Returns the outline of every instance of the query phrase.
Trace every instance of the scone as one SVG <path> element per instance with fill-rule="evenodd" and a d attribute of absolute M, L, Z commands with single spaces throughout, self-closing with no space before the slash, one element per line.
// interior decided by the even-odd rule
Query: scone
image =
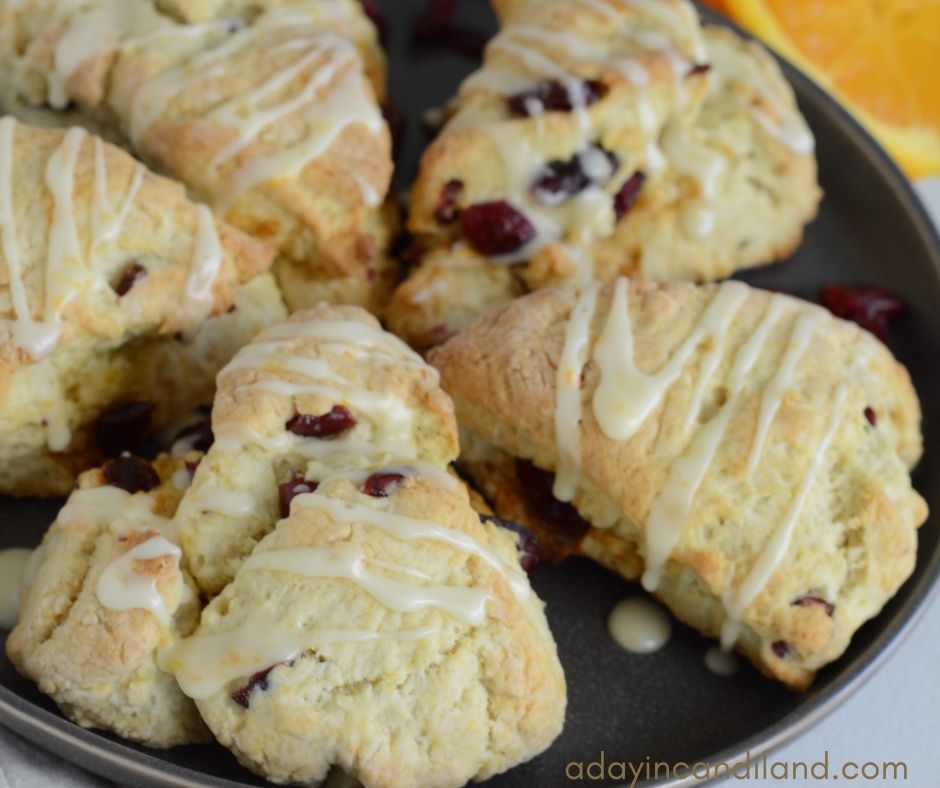
<path fill-rule="evenodd" d="M 499 309 L 431 353 L 465 432 L 463 462 L 501 516 L 530 523 L 556 557 L 576 551 L 593 557 L 631 579 L 638 578 L 682 620 L 742 651 L 765 673 L 796 688 L 806 688 L 817 669 L 841 655 L 859 626 L 877 613 L 914 569 L 918 528 L 927 516 L 926 504 L 912 488 L 908 472 L 921 454 L 920 408 L 906 371 L 874 336 L 816 306 L 734 282 L 717 285 L 639 285 L 620 279 L 604 287 L 546 289 Z"/>
<path fill-rule="evenodd" d="M 109 730 L 122 737 L 152 747 L 168 747 L 208 740 L 208 732 L 191 700 L 182 693 L 172 675 L 158 668 L 159 652 L 176 638 L 190 634 L 199 622 L 199 603 L 194 584 L 182 564 L 170 521 L 199 454 L 194 451 L 179 457 L 161 456 L 153 465 L 129 455 L 109 461 L 101 468 L 86 472 L 32 558 L 18 624 L 7 640 L 7 653 L 16 668 L 56 702 L 66 716 L 81 726 Z"/>
<path fill-rule="evenodd" d="M 210 592 L 228 583 L 206 609 L 196 633 L 173 648 L 165 660 L 219 741 L 232 750 L 243 765 L 276 782 L 319 785 L 334 766 L 368 786 L 459 786 L 494 775 L 544 750 L 562 729 L 565 705 L 565 681 L 539 600 L 530 589 L 515 532 L 481 521 L 462 483 L 446 470 L 457 449 L 452 411 L 433 371 L 361 309 L 324 306 L 265 332 L 222 372 L 212 420 L 217 440 L 197 470 L 178 517 L 183 547 L 204 588 Z"/>
<path fill-rule="evenodd" d="M 204 459 L 177 516 L 182 545 L 197 583 L 207 596 L 221 592 L 259 540 L 271 530 L 281 511 L 279 485 L 289 492 L 291 481 L 341 469 L 352 470 L 407 461 L 443 467 L 458 455 L 458 443 L 451 402 L 438 386 L 437 373 L 399 339 L 381 329 L 376 319 L 357 307 L 321 307 L 296 314 L 288 321 L 265 330 L 220 372 L 211 420 L 216 441 Z"/>
<path fill-rule="evenodd" d="M 785 257 L 796 247 L 819 202 L 813 139 L 775 62 L 761 47 L 721 28 L 701 28 L 692 6 L 681 0 L 636 4 L 610 0 L 587 3 L 535 0 L 514 11 L 487 51 L 484 67 L 462 85 L 453 116 L 425 153 L 412 192 L 408 226 L 422 249 L 431 250 L 397 290 L 389 307 L 389 325 L 416 347 L 427 347 L 465 326 L 466 315 L 508 301 L 518 293 L 566 282 L 608 281 L 621 274 L 649 281 L 708 280 Z"/>
<path fill-rule="evenodd" d="M 312 0 L 266 3 L 138 0 L 37 1 L 5 5 L 0 43 L 5 110 L 16 114 L 44 104 L 59 109 L 74 105 L 94 128 L 103 128 L 143 159 L 185 183 L 189 190 L 237 227 L 276 246 L 284 261 L 275 270 L 292 268 L 291 294 L 298 288 L 298 270 L 306 274 L 301 284 L 313 288 L 330 281 L 336 299 L 354 301 L 370 296 L 359 281 L 393 267 L 375 224 L 385 220 L 382 208 L 392 172 L 390 138 L 378 101 L 384 94 L 384 60 L 373 27 L 354 0 Z"/>
<path fill-rule="evenodd" d="M 215 374 L 256 331 L 284 315 L 284 305 L 268 272 L 274 250 L 214 218 L 207 207 L 190 202 L 179 185 L 149 171 L 120 150 L 76 128 L 66 131 L 25 126 L 8 117 L 0 120 L 0 346 L 0 492 L 18 495 L 62 495 L 72 489 L 76 475 L 113 451 L 100 438 L 115 410 L 136 409 L 144 431 L 175 423 L 198 405 L 211 401 Z"/>

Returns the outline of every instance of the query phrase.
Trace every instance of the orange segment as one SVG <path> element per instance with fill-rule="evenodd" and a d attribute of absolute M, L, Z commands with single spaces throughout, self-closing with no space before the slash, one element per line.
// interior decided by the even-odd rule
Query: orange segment
<path fill-rule="evenodd" d="M 873 132 L 912 174 L 940 173 L 940 0 L 720 0 L 730 16 L 801 67 L 838 98 Z"/>

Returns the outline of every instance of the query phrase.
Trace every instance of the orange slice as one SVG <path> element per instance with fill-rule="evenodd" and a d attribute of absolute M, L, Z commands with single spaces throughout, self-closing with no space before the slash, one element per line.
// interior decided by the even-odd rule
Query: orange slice
<path fill-rule="evenodd" d="M 722 10 L 807 73 L 848 108 L 912 175 L 940 174 L 940 0 L 713 0 L 709 4 Z"/>

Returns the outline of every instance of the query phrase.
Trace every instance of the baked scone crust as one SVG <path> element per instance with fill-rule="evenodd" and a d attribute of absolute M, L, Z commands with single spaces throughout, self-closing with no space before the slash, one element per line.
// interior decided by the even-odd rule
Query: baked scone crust
<path fill-rule="evenodd" d="M 0 461 L 0 490 L 14 495 L 64 495 L 72 489 L 77 473 L 98 463 L 103 457 L 93 437 L 95 420 L 111 407 L 131 400 L 154 403 L 153 428 L 170 425 L 211 399 L 215 372 L 262 327 L 284 316 L 284 305 L 269 273 L 274 250 L 213 217 L 207 208 L 188 201 L 181 185 L 153 173 L 119 149 L 78 129 L 64 130 L 30 127 L 6 118 L 0 121 L 5 166 L 0 183 L 5 195 L 0 274 Z"/>
<path fill-rule="evenodd" d="M 195 2 L 138 0 L 55 3 L 34 1 L 5 9 L 6 41 L 0 36 L 0 59 L 6 63 L 4 109 L 29 115 L 30 107 L 78 105 L 80 121 L 108 133 L 146 161 L 177 178 L 234 225 L 270 243 L 297 265 L 308 265 L 311 288 L 326 278 L 336 298 L 352 301 L 366 296 L 353 278 L 380 262 L 387 250 L 376 248 L 374 224 L 386 220 L 381 208 L 392 175 L 391 140 L 378 103 L 384 95 L 384 59 L 373 27 L 355 0 L 319 0 L 315 2 Z"/>
<path fill-rule="evenodd" d="M 100 602 L 96 589 L 102 574 L 130 551 L 164 534 L 181 496 L 179 473 L 188 476 L 187 463 L 198 462 L 198 452 L 179 457 L 162 456 L 153 465 L 160 477 L 160 485 L 149 492 L 128 493 L 108 486 L 101 468 L 83 473 L 78 491 L 73 494 L 32 558 L 32 576 L 24 590 L 19 623 L 6 640 L 7 654 L 20 673 L 36 681 L 40 690 L 51 697 L 71 720 L 84 727 L 103 729 L 147 746 L 164 748 L 208 740 L 208 732 L 191 700 L 181 692 L 173 676 L 158 667 L 158 651 L 178 637 L 190 634 L 198 623 L 200 605 L 194 583 L 178 559 L 168 554 L 132 562 L 136 583 L 150 582 L 172 617 L 168 623 L 162 622 L 149 609 L 113 610 Z M 103 489 L 121 500 L 107 504 L 87 496 Z"/>
<path fill-rule="evenodd" d="M 883 345 L 866 332 L 799 300 L 727 283 L 723 285 L 630 285 L 628 297 L 635 367 L 647 376 L 663 367 L 693 332 L 719 294 L 737 310 L 723 322 L 724 338 L 705 333 L 653 409 L 626 440 L 608 438 L 591 407 L 600 376 L 598 363 L 589 355 L 582 374 L 580 427 L 581 468 L 572 502 L 592 527 L 578 548 L 634 579 L 647 566 L 651 509 L 683 498 L 661 494 L 680 462 L 705 455 L 701 435 L 716 426 L 730 400 L 733 408 L 686 511 L 656 522 L 681 528 L 663 568 L 657 593 L 678 617 L 715 636 L 727 618 L 721 599 L 735 595 L 799 499 L 788 548 L 743 611 L 738 647 L 763 671 L 797 688 L 806 687 L 815 670 L 842 654 L 855 630 L 882 607 L 914 568 L 917 528 L 926 519 L 926 504 L 912 488 L 907 471 L 921 455 L 920 407 L 906 371 Z M 568 320 L 578 296 L 570 289 L 551 289 L 525 297 L 485 317 L 431 354 L 470 441 L 465 443 L 469 469 L 481 477 L 499 514 L 501 499 L 525 519 L 525 507 L 511 487 L 519 480 L 508 455 L 525 459 L 552 473 L 559 468 L 555 432 L 556 377 Z M 761 347 L 744 382 L 730 381 L 732 363 L 765 320 L 769 325 Z M 748 470 L 766 389 L 779 386 L 755 467 Z M 589 334 L 594 347 L 611 308 L 614 285 L 601 289 Z M 802 340 L 796 338 L 803 324 L 812 329 Z M 791 377 L 779 377 L 781 367 L 789 365 Z"/>
<path fill-rule="evenodd" d="M 683 2 L 659 3 L 660 11 L 604 0 L 590 4 L 539 0 L 515 9 L 488 51 L 483 68 L 463 84 L 451 119 L 425 153 L 412 192 L 408 227 L 431 252 L 395 293 L 387 311 L 390 326 L 416 347 L 429 347 L 468 324 L 467 280 L 477 269 L 475 292 L 485 293 L 477 315 L 514 297 L 516 290 L 535 290 L 569 281 L 610 280 L 621 274 L 646 281 L 709 280 L 785 258 L 800 244 L 804 225 L 814 217 L 820 197 L 811 134 L 777 65 L 764 49 L 726 29 L 700 25 L 691 6 Z M 536 236 L 517 251 L 486 256 L 465 226 L 463 215 L 494 201 L 504 201 L 529 220 Z M 581 110 L 553 111 L 551 106 L 526 118 L 510 105 L 548 75 L 560 89 L 566 78 L 591 89 L 595 99 Z M 609 157 L 614 172 L 584 173 L 605 165 L 598 151 Z M 546 178 L 560 191 L 545 195 L 536 184 Z"/>
<path fill-rule="evenodd" d="M 289 321 L 262 333 L 220 373 L 212 417 L 216 441 L 197 471 L 194 483 L 178 513 L 182 544 L 199 587 L 207 594 L 217 593 L 233 578 L 239 565 L 278 518 L 278 488 L 294 471 L 304 475 L 310 468 L 335 467 L 344 458 L 350 470 L 363 463 L 394 465 L 397 460 L 419 460 L 443 466 L 458 456 L 457 432 L 450 400 L 438 387 L 436 373 L 398 339 L 384 332 L 376 319 L 360 308 L 323 306 L 294 314 Z M 330 441 L 306 440 L 285 430 L 285 424 L 297 414 L 324 415 L 338 404 L 348 408 L 358 422 L 343 438 Z M 252 501 L 243 512 L 221 511 L 205 502 L 234 491 Z M 315 365 L 329 364 L 333 378 L 311 380 L 301 367 L 308 358 Z M 320 457 L 315 449 L 340 450 L 347 444 L 353 446 L 342 458 Z M 317 322 L 333 324 L 324 334 L 317 334 Z M 379 447 L 371 457 L 363 453 L 365 443 Z M 338 335 L 352 337 L 352 345 L 339 344 Z"/>

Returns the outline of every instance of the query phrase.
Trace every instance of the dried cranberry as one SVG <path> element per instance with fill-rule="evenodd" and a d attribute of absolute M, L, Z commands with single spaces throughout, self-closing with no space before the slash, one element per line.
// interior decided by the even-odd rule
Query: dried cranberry
<path fill-rule="evenodd" d="M 636 171 L 626 180 L 614 197 L 614 208 L 616 219 L 619 222 L 629 211 L 633 207 L 646 180 L 645 172 L 640 171 Z"/>
<path fill-rule="evenodd" d="M 528 461 L 516 460 L 516 474 L 521 487 L 531 508 L 548 529 L 570 541 L 577 543 L 591 527 L 570 503 L 562 502 L 555 498 L 552 492 L 555 477 L 551 473 L 541 470 Z"/>
<path fill-rule="evenodd" d="M 268 675 L 279 665 L 274 665 L 266 669 L 258 672 L 250 676 L 247 683 L 242 687 L 230 695 L 231 699 L 244 708 L 249 708 L 251 696 L 255 689 L 259 689 L 263 692 L 269 689 Z M 277 664 L 290 666 L 294 663 L 292 661 Z"/>
<path fill-rule="evenodd" d="M 292 472 L 291 478 L 287 481 L 280 484 L 278 488 L 279 511 L 282 518 L 287 518 L 290 514 L 290 508 L 292 500 L 298 495 L 315 492 L 318 486 L 316 481 L 308 480 L 301 476 L 296 475 Z"/>
<path fill-rule="evenodd" d="M 107 457 L 116 457 L 126 451 L 134 452 L 139 451 L 152 428 L 152 419 L 155 408 L 154 403 L 141 401 L 129 401 L 111 407 L 100 416 L 95 425 L 95 435 L 97 444 L 101 452 Z"/>
<path fill-rule="evenodd" d="M 460 212 L 457 203 L 460 195 L 463 189 L 463 182 L 457 179 L 447 180 L 441 189 L 437 204 L 434 211 L 434 217 L 440 224 L 449 224 L 455 222 L 459 217 Z"/>
<path fill-rule="evenodd" d="M 702 74 L 707 73 L 711 70 L 711 65 L 707 63 L 697 63 L 692 65 L 686 75 L 686 76 L 690 76 Z"/>
<path fill-rule="evenodd" d="M 530 576 L 538 567 L 542 561 L 541 550 L 537 541 L 530 530 L 523 524 L 503 519 L 493 515 L 482 515 L 481 520 L 495 524 L 499 527 L 518 535 L 517 543 L 520 565 Z"/>
<path fill-rule="evenodd" d="M 831 284 L 822 288 L 819 295 L 820 302 L 836 316 L 853 321 L 885 342 L 888 324 L 906 310 L 906 303 L 896 296 L 880 288 L 869 286 L 859 286 L 853 287 Z"/>
<path fill-rule="evenodd" d="M 866 419 L 869 423 L 873 427 L 877 425 L 877 414 L 874 408 L 870 406 L 866 406 L 864 410 L 864 415 Z"/>
<path fill-rule="evenodd" d="M 805 595 L 795 600 L 792 604 L 796 606 L 805 607 L 811 607 L 816 605 L 823 606 L 827 615 L 832 616 L 835 608 L 833 604 L 819 597 L 809 595 Z"/>
<path fill-rule="evenodd" d="M 455 0 L 428 0 L 426 9 L 415 24 L 413 36 L 415 42 L 422 45 L 430 45 L 455 51 L 468 57 L 476 59 L 480 58 L 487 42 L 487 35 L 477 30 L 455 25 L 456 7 Z"/>
<path fill-rule="evenodd" d="M 214 435 L 212 431 L 211 420 L 209 415 L 185 427 L 176 434 L 173 441 L 174 445 L 184 440 L 186 450 L 196 450 L 202 452 L 208 451 L 214 441 Z"/>
<path fill-rule="evenodd" d="M 380 41 L 383 45 L 387 44 L 389 31 L 389 26 L 387 20 L 379 9 L 374 0 L 359 0 L 365 14 L 372 22 L 376 28 Z"/>
<path fill-rule="evenodd" d="M 362 487 L 362 492 L 373 497 L 386 497 L 398 486 L 403 482 L 405 475 L 400 473 L 390 472 L 376 472 L 367 477 Z"/>
<path fill-rule="evenodd" d="M 496 201 L 469 206 L 461 213 L 460 220 L 462 232 L 472 246 L 481 253 L 488 256 L 496 256 L 511 253 L 523 247 L 536 236 L 535 226 L 521 213 L 504 201 Z"/>
<path fill-rule="evenodd" d="M 790 650 L 788 644 L 781 640 L 771 643 L 771 648 L 773 652 L 778 658 L 783 659 L 788 655 Z"/>
<path fill-rule="evenodd" d="M 592 146 L 586 154 L 578 154 L 567 161 L 555 160 L 548 163 L 545 167 L 542 175 L 533 183 L 531 190 L 536 199 L 546 205 L 556 205 L 587 188 L 612 176 L 619 164 L 616 155 L 598 146 Z M 602 177 L 593 177 L 585 171 L 582 156 L 587 155 L 595 155 L 601 153 L 609 165 L 609 171 Z"/>
<path fill-rule="evenodd" d="M 523 117 L 531 117 L 535 111 L 572 111 L 574 104 L 570 88 L 558 80 L 544 80 L 530 88 L 508 97 L 507 102 L 512 114 Z M 594 81 L 579 81 L 576 90 L 581 92 L 580 101 L 586 106 L 593 104 L 602 97 L 605 89 L 602 83 Z"/>
<path fill-rule="evenodd" d="M 120 297 L 126 295 L 136 283 L 147 275 L 147 269 L 142 265 L 138 263 L 132 263 L 126 266 L 113 286 L 115 293 Z"/>
<path fill-rule="evenodd" d="M 158 474 L 149 462 L 141 458 L 129 454 L 125 454 L 120 457 L 109 460 L 103 465 L 102 470 L 105 481 L 108 485 L 120 488 L 131 494 L 138 492 L 147 492 L 159 485 L 160 481 Z"/>
<path fill-rule="evenodd" d="M 284 425 L 292 433 L 305 437 L 322 438 L 331 438 L 351 429 L 357 424 L 357 420 L 347 408 L 341 405 L 334 405 L 328 413 L 320 415 L 313 415 L 297 413 Z"/>

